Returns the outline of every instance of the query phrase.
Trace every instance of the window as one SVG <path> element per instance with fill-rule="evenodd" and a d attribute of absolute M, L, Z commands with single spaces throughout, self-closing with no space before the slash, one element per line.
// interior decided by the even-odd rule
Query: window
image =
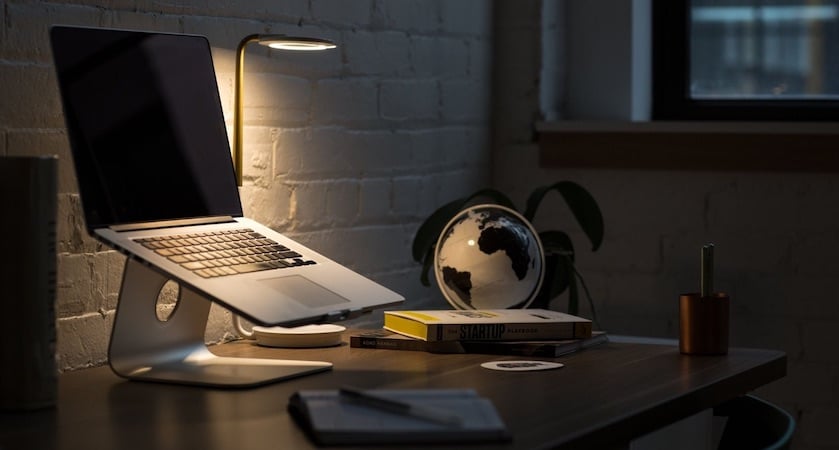
<path fill-rule="evenodd" d="M 721 120 L 839 120 L 839 0 L 689 0 L 685 1 L 653 0 L 653 118 L 684 120 L 706 119 Z"/>

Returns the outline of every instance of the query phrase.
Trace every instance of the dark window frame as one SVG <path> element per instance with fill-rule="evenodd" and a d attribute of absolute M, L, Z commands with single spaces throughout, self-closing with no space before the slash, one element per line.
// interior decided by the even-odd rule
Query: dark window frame
<path fill-rule="evenodd" d="M 753 121 L 839 121 L 839 100 L 698 100 L 690 98 L 688 88 L 690 77 L 689 32 L 689 0 L 652 0 L 652 116 L 654 120 L 730 120 Z"/>

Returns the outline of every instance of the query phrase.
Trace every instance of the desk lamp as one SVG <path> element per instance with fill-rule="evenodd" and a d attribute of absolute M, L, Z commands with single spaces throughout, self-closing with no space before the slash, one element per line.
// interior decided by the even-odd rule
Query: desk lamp
<path fill-rule="evenodd" d="M 276 49 L 299 51 L 315 51 L 335 48 L 336 46 L 333 42 L 323 39 L 289 36 L 277 34 L 251 34 L 242 39 L 237 48 L 234 88 L 234 97 L 233 156 L 236 172 L 237 184 L 242 187 L 243 161 L 243 137 L 244 59 L 245 49 L 248 44 L 254 42 Z"/>
<path fill-rule="evenodd" d="M 318 51 L 336 48 L 336 44 L 327 40 L 315 38 L 288 36 L 279 34 L 251 34 L 241 40 L 237 48 L 234 87 L 234 98 L 233 157 L 238 187 L 242 186 L 243 176 L 243 140 L 244 78 L 244 56 L 247 45 L 253 42 L 275 49 L 295 51 Z M 287 334 L 270 328 L 259 327 L 251 331 L 245 330 L 241 323 L 241 318 L 234 314 L 233 319 L 234 328 L 244 337 L 256 339 L 260 338 L 286 343 L 290 339 L 301 342 L 307 333 L 306 327 L 302 327 Z M 314 338 L 326 334 L 340 336 L 341 326 L 340 330 L 334 330 L 330 333 L 326 333 L 321 329 L 309 331 Z M 283 327 L 273 327 L 279 330 Z"/>

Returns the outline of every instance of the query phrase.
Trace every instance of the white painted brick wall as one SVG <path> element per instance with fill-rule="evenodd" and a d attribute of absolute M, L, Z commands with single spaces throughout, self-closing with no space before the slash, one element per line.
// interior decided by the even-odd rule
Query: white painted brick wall
<path fill-rule="evenodd" d="M 417 120 L 428 121 L 435 119 L 439 114 L 439 90 L 437 82 L 433 80 L 407 81 L 400 80 L 396 81 L 386 81 L 382 82 L 379 94 L 380 110 L 384 119 L 399 121 L 413 121 Z"/>
<path fill-rule="evenodd" d="M 396 2 L 377 2 L 375 19 L 383 26 L 432 34 L 436 32 L 441 26 L 439 14 L 440 14 L 440 6 L 439 2 L 431 3 L 420 0 L 405 0 Z"/>
<path fill-rule="evenodd" d="M 0 0 L 0 155 L 59 154 L 58 277 L 58 334 L 60 367 L 65 370 L 104 364 L 125 258 L 86 235 L 48 44 L 48 27 L 56 23 L 190 33 L 209 37 L 229 134 L 231 127 L 234 50 L 240 39 L 250 33 L 281 33 L 322 37 L 338 42 L 339 49 L 315 54 L 276 53 L 258 45 L 249 45 L 246 58 L 245 139 L 245 185 L 240 189 L 245 213 L 407 296 L 409 307 L 438 307 L 444 303 L 437 291 L 419 285 L 419 267 L 410 259 L 410 242 L 419 223 L 440 204 L 489 184 L 489 108 L 491 37 L 490 3 L 470 1 L 456 7 L 444 1 L 338 0 L 307 0 L 230 2 L 226 0 L 163 2 L 155 0 L 98 0 L 41 2 Z M 231 338 L 230 313 L 214 305 L 205 339 L 214 342 Z M 171 310 L 174 292 L 167 289 L 159 310 Z M 355 323 L 379 325 L 381 311 Z"/>
<path fill-rule="evenodd" d="M 392 77 L 402 75 L 407 75 L 411 73 L 411 64 L 410 41 L 407 33 L 396 31 L 363 31 L 354 29 L 344 33 L 343 40 L 346 69 L 349 75 L 368 75 L 378 77 Z"/>
<path fill-rule="evenodd" d="M 360 78 L 361 79 L 336 79 L 319 81 L 316 88 L 312 115 L 317 124 L 341 126 L 363 125 L 367 123 L 375 123 L 380 119 L 378 109 L 378 86 L 376 80 Z"/>
<path fill-rule="evenodd" d="M 372 10 L 374 2 L 371 0 L 356 0 L 351 2 L 340 0 L 312 0 L 310 3 L 310 10 L 312 15 L 317 21 L 329 24 L 335 24 L 343 27 L 366 27 L 371 24 L 372 16 Z"/>
<path fill-rule="evenodd" d="M 457 1 L 446 1 L 440 2 L 440 7 L 441 30 L 445 32 L 461 36 L 468 36 L 481 35 L 483 24 L 492 20 L 491 14 L 492 10 L 486 7 L 487 2 L 484 0 L 459 0 Z M 523 4 L 516 7 L 527 7 L 528 1 Z"/>

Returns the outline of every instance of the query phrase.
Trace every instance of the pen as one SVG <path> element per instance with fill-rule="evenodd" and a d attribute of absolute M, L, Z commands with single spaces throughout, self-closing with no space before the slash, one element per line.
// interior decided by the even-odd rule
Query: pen
<path fill-rule="evenodd" d="M 431 407 L 383 397 L 366 391 L 348 387 L 343 387 L 339 389 L 339 395 L 358 404 L 372 408 L 417 418 L 444 425 L 460 427 L 462 423 L 461 417 L 440 409 Z"/>
<path fill-rule="evenodd" d="M 701 270 L 700 279 L 701 277 L 700 294 L 700 298 L 707 298 L 713 295 L 713 268 L 714 264 L 713 260 L 714 248 L 714 244 L 709 243 L 702 247 L 701 258 Z"/>

